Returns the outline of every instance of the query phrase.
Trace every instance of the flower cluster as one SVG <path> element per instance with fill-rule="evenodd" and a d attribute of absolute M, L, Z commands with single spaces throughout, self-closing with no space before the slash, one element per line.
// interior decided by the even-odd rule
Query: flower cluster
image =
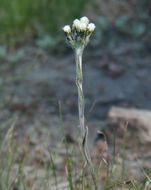
<path fill-rule="evenodd" d="M 91 23 L 89 23 L 89 19 L 88 18 L 84 16 L 85 17 L 83 17 L 79 19 L 75 19 L 73 22 L 72 26 L 68 25 L 66 25 L 63 27 L 63 31 L 65 32 L 67 39 L 73 48 L 83 48 L 88 44 L 89 40 L 89 39 L 91 35 L 95 29 L 95 24 Z"/>

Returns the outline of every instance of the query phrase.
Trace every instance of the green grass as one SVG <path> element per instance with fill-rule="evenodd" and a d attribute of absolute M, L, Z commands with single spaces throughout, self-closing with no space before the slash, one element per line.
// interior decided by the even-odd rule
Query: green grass
<path fill-rule="evenodd" d="M 46 34 L 50 34 L 54 36 L 57 36 L 61 29 L 60 29 L 64 24 L 65 23 L 69 22 L 80 15 L 83 11 L 85 4 L 85 0 L 75 0 L 77 1 L 71 0 L 10 0 L 0 0 L 0 41 L 2 42 L 8 40 L 8 37 L 13 39 L 20 38 L 20 39 L 25 38 L 30 36 L 34 36 Z"/>

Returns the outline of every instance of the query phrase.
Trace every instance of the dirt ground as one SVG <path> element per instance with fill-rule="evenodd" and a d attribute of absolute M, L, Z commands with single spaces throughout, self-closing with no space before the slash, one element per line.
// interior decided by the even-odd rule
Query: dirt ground
<path fill-rule="evenodd" d="M 72 52 L 64 55 L 56 55 L 33 46 L 27 45 L 15 50 L 8 48 L 7 57 L 1 57 L 0 62 L 0 87 L 1 91 L 0 96 L 1 101 L 0 104 L 1 138 L 3 138 L 6 131 L 12 124 L 15 120 L 15 127 L 18 140 L 23 143 L 25 138 L 30 135 L 32 144 L 47 146 L 59 151 L 64 135 L 69 133 L 74 139 L 78 133 L 77 89 L 75 83 L 75 69 L 74 56 Z M 145 45 L 136 41 L 130 42 L 121 42 L 117 48 L 111 51 L 99 48 L 97 49 L 89 48 L 85 51 L 83 63 L 84 81 L 84 87 L 86 110 L 86 121 L 90 129 L 89 142 L 92 146 L 96 133 L 97 129 L 103 129 L 108 124 L 107 114 L 109 109 L 113 106 L 129 107 L 143 109 L 151 110 L 151 66 L 150 62 L 151 58 L 151 54 Z M 145 163 L 146 167 L 150 167 L 149 161 L 151 157 L 150 145 L 142 147 L 142 152 L 139 149 L 139 139 L 135 139 L 138 146 L 135 150 L 131 149 L 131 141 L 129 140 L 129 147 L 127 151 L 127 159 L 126 163 L 130 168 L 134 168 L 133 172 L 134 176 L 141 176 L 141 169 L 136 163 L 136 157 L 142 156 L 138 161 L 141 165 Z M 143 153 L 149 157 L 142 159 Z M 113 146 L 111 143 L 110 148 L 112 153 Z M 62 124 L 64 127 L 63 133 L 61 128 Z M 60 119 L 62 114 L 63 121 Z M 120 145 L 119 150 L 120 153 Z"/>

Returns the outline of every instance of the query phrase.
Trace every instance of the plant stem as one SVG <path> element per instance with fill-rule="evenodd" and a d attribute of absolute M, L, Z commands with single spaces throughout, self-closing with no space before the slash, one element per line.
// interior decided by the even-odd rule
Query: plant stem
<path fill-rule="evenodd" d="M 80 129 L 82 133 L 82 150 L 85 160 L 84 168 L 85 166 L 86 168 L 87 164 L 88 164 L 90 168 L 91 173 L 95 188 L 95 190 L 97 190 L 98 189 L 97 184 L 97 182 L 94 169 L 91 158 L 88 148 L 87 143 L 88 132 L 88 128 L 89 127 L 85 126 L 85 118 L 84 113 L 85 105 L 83 89 L 83 78 L 82 65 L 82 61 L 83 49 L 85 48 L 80 47 L 82 48 L 76 48 L 75 50 L 76 68 L 76 83 L 78 91 L 78 105 L 79 117 Z"/>
<path fill-rule="evenodd" d="M 84 136 L 84 130 L 85 132 L 84 128 L 85 124 L 84 112 L 85 104 L 84 100 L 83 85 L 83 77 L 82 66 L 82 62 L 83 48 L 76 48 L 75 52 L 76 64 L 76 83 L 78 91 L 78 105 L 79 117 L 80 127 L 82 131 L 82 136 Z"/>

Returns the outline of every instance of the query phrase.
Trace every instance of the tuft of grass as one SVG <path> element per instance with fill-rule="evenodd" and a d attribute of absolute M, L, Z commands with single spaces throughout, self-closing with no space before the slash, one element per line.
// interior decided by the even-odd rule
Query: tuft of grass
<path fill-rule="evenodd" d="M 70 150 L 70 145 L 66 144 L 67 148 L 66 154 L 65 175 L 66 175 L 64 181 L 60 181 L 60 175 L 58 171 L 55 157 L 55 153 L 50 153 L 49 162 L 47 161 L 44 165 L 44 175 L 38 178 L 39 184 L 38 186 L 33 186 L 36 184 L 36 177 L 32 178 L 32 173 L 38 174 L 38 167 L 33 167 L 30 171 L 28 166 L 29 171 L 28 175 L 25 169 L 27 166 L 29 157 L 30 157 L 29 153 L 27 150 L 19 157 L 18 158 L 20 145 L 16 144 L 14 140 L 13 133 L 13 126 L 8 131 L 6 136 L 0 148 L 0 190 L 10 190 L 14 189 L 25 190 L 32 190 L 36 187 L 37 190 L 59 190 L 63 189 L 74 190 L 93 190 L 94 188 L 91 178 L 91 175 L 89 171 L 83 172 L 83 168 L 78 163 L 81 158 L 75 157 L 75 152 Z M 149 172 L 144 171 L 144 181 L 139 181 L 132 179 L 127 179 L 125 175 L 124 179 L 114 180 L 114 175 L 118 175 L 115 170 L 115 173 L 109 173 L 106 185 L 100 190 L 115 190 L 119 189 L 134 190 L 150 190 L 151 186 L 151 180 Z M 31 176 L 27 181 L 27 175 Z M 116 167 L 115 165 L 110 167 Z"/>

